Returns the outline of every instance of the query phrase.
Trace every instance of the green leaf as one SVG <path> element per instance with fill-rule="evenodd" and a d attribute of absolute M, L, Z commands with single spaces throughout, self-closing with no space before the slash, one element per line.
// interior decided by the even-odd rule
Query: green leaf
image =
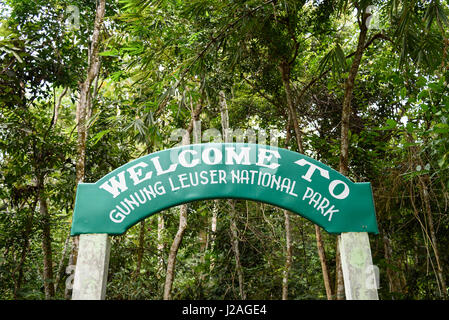
<path fill-rule="evenodd" d="M 118 50 L 115 49 L 111 51 L 105 51 L 98 54 L 101 56 L 118 56 L 119 54 Z"/>
<path fill-rule="evenodd" d="M 392 129 L 396 127 L 397 126 L 397 122 L 393 119 L 387 119 L 386 124 L 388 125 L 386 126 Z"/>
<path fill-rule="evenodd" d="M 449 125 L 445 123 L 438 123 L 433 127 L 433 131 L 442 134 L 444 134 L 449 132 Z"/>
<path fill-rule="evenodd" d="M 407 122 L 406 127 L 407 132 L 412 133 L 414 132 L 416 128 L 415 129 L 415 125 L 411 122 Z"/>
<path fill-rule="evenodd" d="M 403 87 L 400 92 L 400 96 L 402 100 L 403 99 L 406 97 L 407 93 L 407 89 L 404 87 Z"/>
<path fill-rule="evenodd" d="M 429 83 L 429 85 L 428 85 L 431 90 L 432 88 L 432 91 L 439 92 L 442 90 L 442 86 L 437 82 L 433 82 L 435 83 Z"/>
<path fill-rule="evenodd" d="M 417 98 L 420 99 L 421 99 L 425 98 L 429 96 L 429 94 L 428 90 L 424 90 L 419 93 Z"/>
<path fill-rule="evenodd" d="M 23 63 L 23 61 L 19 55 L 14 51 L 10 52 L 13 54 L 20 63 Z"/>
<path fill-rule="evenodd" d="M 448 153 L 446 153 L 443 157 L 439 159 L 438 164 L 440 167 L 441 169 L 445 164 L 447 159 Z"/>
<path fill-rule="evenodd" d="M 344 53 L 343 50 L 339 44 L 337 44 L 335 48 L 335 56 L 338 63 L 339 68 L 341 68 L 344 72 L 346 69 L 346 58 Z"/>
<path fill-rule="evenodd" d="M 419 87 L 424 87 L 426 85 L 427 81 L 424 77 L 420 76 L 416 82 L 416 86 Z"/>
<path fill-rule="evenodd" d="M 98 133 L 93 137 L 89 140 L 94 144 L 92 145 L 96 145 L 103 136 L 111 131 L 111 129 L 107 129 L 105 130 L 104 130 Z"/>

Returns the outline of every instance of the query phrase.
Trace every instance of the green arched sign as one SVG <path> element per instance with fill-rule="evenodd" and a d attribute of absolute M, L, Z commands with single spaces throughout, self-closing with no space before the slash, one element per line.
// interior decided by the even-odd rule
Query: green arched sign
<path fill-rule="evenodd" d="M 139 221 L 164 209 L 197 200 L 224 198 L 231 198 L 253 200 L 270 204 L 287 209 L 306 218 L 325 229 L 328 233 L 361 232 L 378 233 L 371 187 L 369 183 L 354 183 L 336 171 L 313 159 L 301 154 L 284 149 L 264 145 L 235 143 L 210 143 L 184 146 L 153 153 L 135 160 L 115 170 L 95 183 L 82 183 L 78 185 L 71 235 L 95 233 L 121 234 Z"/>

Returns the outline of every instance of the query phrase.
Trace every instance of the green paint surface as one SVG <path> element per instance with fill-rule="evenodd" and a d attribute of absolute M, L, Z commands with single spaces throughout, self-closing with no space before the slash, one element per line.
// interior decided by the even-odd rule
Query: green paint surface
<path fill-rule="evenodd" d="M 328 233 L 357 232 L 378 233 L 373 198 L 370 183 L 354 183 L 336 171 L 313 159 L 301 154 L 280 148 L 263 145 L 236 143 L 207 143 L 174 148 L 150 154 L 130 162 L 116 169 L 95 183 L 82 183 L 78 185 L 71 235 L 93 233 L 122 234 L 133 225 L 146 218 L 165 209 L 185 203 L 200 200 L 225 198 L 244 199 L 262 202 L 280 207 L 302 216 L 325 229 Z"/>

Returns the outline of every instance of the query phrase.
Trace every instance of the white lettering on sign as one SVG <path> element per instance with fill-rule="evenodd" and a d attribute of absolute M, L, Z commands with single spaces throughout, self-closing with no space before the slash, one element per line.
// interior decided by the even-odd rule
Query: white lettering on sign
<path fill-rule="evenodd" d="M 198 163 L 199 165 L 199 159 L 196 159 L 189 163 L 187 161 L 185 157 L 186 155 L 186 153 L 190 153 L 191 155 L 195 155 L 198 153 L 194 150 L 190 150 L 186 149 L 188 150 L 184 150 L 179 154 L 179 158 L 178 159 L 180 164 L 184 167 L 190 168 L 191 167 L 195 167 Z"/>
<path fill-rule="evenodd" d="M 215 148 L 205 148 L 203 152 L 202 153 L 202 158 L 203 162 L 209 165 L 215 165 L 221 163 L 222 159 L 222 155 L 221 151 Z M 211 161 L 211 151 L 213 151 L 214 157 L 213 161 L 212 159 Z"/>
<path fill-rule="evenodd" d="M 116 209 L 114 209 L 110 211 L 110 219 L 115 223 L 120 223 L 124 220 L 126 216 L 123 214 L 119 213 L 118 214 Z"/>
<path fill-rule="evenodd" d="M 121 199 L 117 205 L 109 212 L 109 219 L 115 223 L 120 223 L 124 221 L 127 216 L 132 215 L 132 212 L 141 206 L 155 198 L 165 195 L 167 191 L 176 193 L 188 188 L 196 187 L 200 185 L 212 185 L 216 184 L 225 185 L 229 183 L 251 185 L 270 189 L 298 198 L 296 187 L 296 181 L 289 178 L 255 170 L 231 170 L 230 174 L 226 171 L 221 169 L 217 170 L 212 169 L 208 170 L 195 171 L 187 173 L 183 173 L 176 176 L 169 176 L 166 181 L 168 188 L 165 188 L 162 181 L 158 181 L 153 185 L 150 184 L 132 193 Z"/>
<path fill-rule="evenodd" d="M 170 164 L 166 169 L 162 168 L 159 155 L 150 159 L 156 172 L 156 175 L 159 176 L 176 171 L 178 164 L 186 168 L 194 168 L 202 162 L 208 165 L 215 165 L 223 163 L 223 157 L 226 165 L 251 165 L 250 156 L 251 147 L 243 147 L 237 152 L 235 147 L 225 147 L 225 158 L 220 149 L 213 147 L 205 147 L 200 156 L 196 150 L 186 149 L 181 151 L 178 156 L 178 162 Z M 115 198 L 121 193 L 128 190 L 127 183 L 124 170 L 102 184 L 100 188 L 110 193 Z M 259 148 L 255 165 L 266 168 L 275 169 L 279 167 L 278 161 L 281 157 L 278 151 L 263 148 Z M 148 163 L 142 161 L 125 170 L 135 186 L 152 178 L 153 171 L 149 170 L 145 173 L 143 169 L 149 167 Z M 208 177 L 208 181 L 210 180 L 212 184 L 216 183 L 215 177 Z M 206 177 L 201 176 L 201 179 L 206 179 Z M 254 178 L 254 173 L 251 174 Z"/>
<path fill-rule="evenodd" d="M 115 199 L 120 193 L 125 191 L 128 189 L 126 184 L 125 175 L 125 171 L 123 171 L 116 175 L 119 179 L 119 181 L 117 181 L 115 176 L 111 178 L 106 182 L 101 185 L 100 188 L 105 190 L 112 194 Z"/>
<path fill-rule="evenodd" d="M 223 170 L 214 170 L 204 171 L 204 170 L 199 172 L 195 171 L 188 174 L 181 174 L 176 177 L 169 177 L 168 181 L 170 185 L 170 190 L 175 191 L 186 188 L 193 187 L 200 185 L 213 184 L 227 184 L 226 176 L 226 172 Z"/>
<path fill-rule="evenodd" d="M 169 168 L 167 170 L 163 170 L 159 161 L 159 156 L 155 157 L 150 160 L 152 161 L 157 172 L 157 176 L 175 171 L 177 167 L 177 164 L 171 164 Z"/>
<path fill-rule="evenodd" d="M 162 163 L 159 156 L 155 156 L 145 161 L 141 161 L 122 171 L 101 184 L 99 188 L 111 194 L 113 198 L 117 198 L 120 194 L 128 190 L 128 179 L 135 186 L 151 180 L 155 177 L 171 174 L 164 182 L 168 190 L 174 192 L 201 185 L 224 185 L 228 183 L 253 185 L 274 190 L 298 198 L 298 193 L 296 188 L 297 180 L 273 174 L 278 171 L 268 172 L 261 170 L 250 170 L 234 169 L 229 171 L 220 169 L 203 170 L 177 174 L 176 171 L 179 167 L 194 168 L 202 163 L 211 166 L 220 164 L 245 166 L 251 165 L 274 170 L 280 167 L 279 160 L 281 156 L 277 150 L 259 147 L 255 149 L 248 147 L 240 147 L 237 152 L 236 147 L 225 146 L 223 155 L 222 148 L 212 147 L 204 147 L 202 151 L 198 149 L 182 149 L 172 163 Z M 320 178 L 328 182 L 328 192 L 325 197 L 321 187 L 319 193 L 307 186 L 301 200 L 305 201 L 324 217 L 331 221 L 334 214 L 339 211 L 329 199 L 344 200 L 350 195 L 350 189 L 347 183 L 339 179 L 331 180 L 329 171 L 305 159 L 299 159 L 293 163 L 304 168 L 300 178 L 309 183 L 320 183 Z M 157 181 L 122 199 L 118 205 L 109 212 L 110 220 L 119 223 L 136 208 L 155 197 L 165 194 L 166 191 L 161 181 Z"/>
<path fill-rule="evenodd" d="M 269 150 L 261 148 L 259 148 L 258 159 L 256 165 L 269 168 L 271 169 L 275 169 L 281 166 L 277 163 L 273 163 L 269 164 L 265 163 L 265 161 L 271 161 L 273 154 L 277 159 L 281 158 L 281 157 L 278 151 L 273 150 Z"/>
<path fill-rule="evenodd" d="M 139 207 L 142 204 L 144 204 L 148 201 L 150 201 L 158 196 L 162 196 L 167 192 L 161 181 L 157 181 L 153 186 L 149 185 L 140 189 L 122 200 L 120 202 L 112 211 L 111 209 L 109 216 L 111 221 L 115 223 L 121 223 L 134 209 Z"/>
<path fill-rule="evenodd" d="M 303 166 L 309 165 L 309 167 L 306 173 L 300 177 L 309 182 L 312 182 L 312 176 L 317 169 L 320 173 L 320 176 L 330 181 L 329 171 L 318 166 L 304 159 L 299 160 L 294 163 Z M 348 197 L 350 192 L 348 185 L 344 182 L 340 180 L 334 180 L 330 182 L 329 187 L 329 193 L 335 198 L 340 200 L 344 199 Z M 340 194 L 335 194 L 334 189 L 339 185 L 343 185 L 343 190 Z"/>
<path fill-rule="evenodd" d="M 146 174 L 141 180 L 140 176 L 142 176 L 142 171 L 143 170 L 139 169 L 136 171 L 135 172 L 135 168 L 142 167 L 144 168 L 148 166 L 149 165 L 144 162 L 139 162 L 139 163 L 126 170 L 130 173 L 129 174 L 131 179 L 133 180 L 134 184 L 135 185 L 136 185 L 146 180 L 147 180 L 151 179 L 152 173 L 152 171 L 146 173 Z"/>
<path fill-rule="evenodd" d="M 333 180 L 329 185 L 329 191 L 332 196 L 337 199 L 345 199 L 349 194 L 349 189 L 348 185 L 344 182 L 340 180 Z M 339 194 L 337 196 L 334 192 L 335 186 L 342 184 L 344 186 L 344 190 Z"/>
<path fill-rule="evenodd" d="M 302 176 L 302 178 L 309 182 L 312 182 L 311 178 L 316 169 L 318 169 L 320 172 L 321 176 L 327 179 L 330 179 L 328 170 L 326 170 L 320 167 L 315 165 L 308 161 L 304 159 L 301 159 L 295 162 L 295 163 L 301 166 L 309 165 L 310 166 L 308 170 L 305 175 Z"/>
<path fill-rule="evenodd" d="M 276 190 L 277 191 L 283 192 L 295 197 L 299 196 L 295 192 L 296 181 L 292 181 L 292 180 L 286 177 L 285 178 L 264 172 L 261 172 L 253 170 L 231 170 L 231 183 L 236 184 L 245 184 L 256 185 Z"/>
<path fill-rule="evenodd" d="M 333 217 L 333 214 L 339 212 L 339 210 L 335 209 L 335 205 L 330 206 L 329 208 L 330 202 L 330 201 L 319 193 L 314 191 L 312 188 L 308 187 L 307 188 L 302 198 L 303 201 L 309 198 L 308 203 L 308 204 L 312 206 L 325 217 L 328 216 L 328 221 L 331 221 Z"/>
<path fill-rule="evenodd" d="M 250 165 L 250 155 L 249 150 L 250 152 L 250 147 L 242 147 L 240 153 L 241 154 L 237 154 L 234 147 L 226 147 L 226 160 L 225 164 L 227 165 L 231 165 L 235 163 L 238 164 L 246 165 Z"/>

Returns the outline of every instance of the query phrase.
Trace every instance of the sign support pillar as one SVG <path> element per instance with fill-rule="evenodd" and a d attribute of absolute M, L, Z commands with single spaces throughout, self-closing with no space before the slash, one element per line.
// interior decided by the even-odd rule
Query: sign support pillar
<path fill-rule="evenodd" d="M 348 232 L 346 233 L 341 233 L 340 251 L 346 298 L 348 300 L 379 300 L 377 291 L 378 285 L 378 268 L 372 264 L 372 259 L 368 234 L 367 232 Z"/>
<path fill-rule="evenodd" d="M 110 240 L 108 234 L 81 234 L 79 241 L 79 248 L 73 286 L 72 300 L 104 300 L 105 298 L 108 270 L 110 250 Z"/>

